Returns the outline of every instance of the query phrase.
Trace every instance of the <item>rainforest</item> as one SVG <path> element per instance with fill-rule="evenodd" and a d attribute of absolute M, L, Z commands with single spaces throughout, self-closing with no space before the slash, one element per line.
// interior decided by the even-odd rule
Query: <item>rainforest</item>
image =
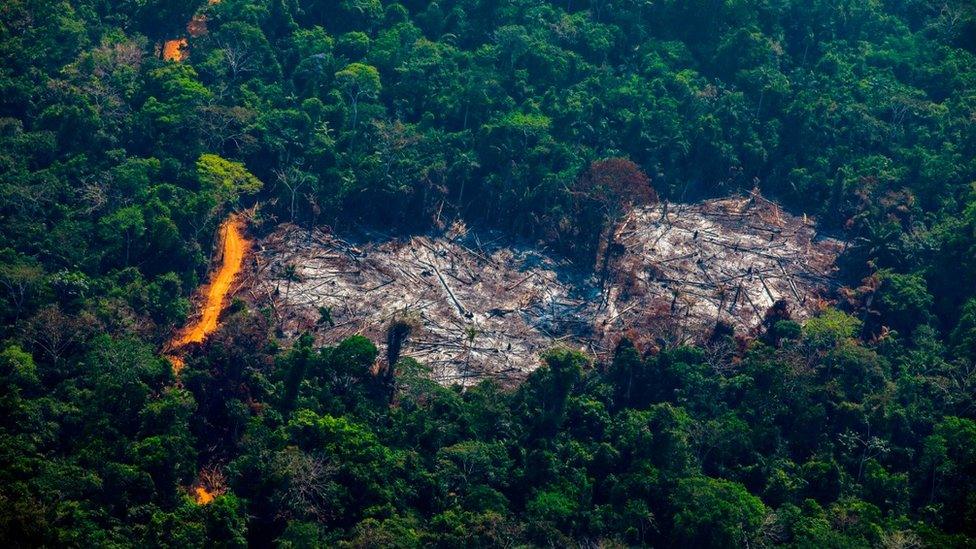
<path fill-rule="evenodd" d="M 968 0 L 5 0 L 0 3 L 0 543 L 5 547 L 397 547 L 976 548 L 976 5 Z"/>

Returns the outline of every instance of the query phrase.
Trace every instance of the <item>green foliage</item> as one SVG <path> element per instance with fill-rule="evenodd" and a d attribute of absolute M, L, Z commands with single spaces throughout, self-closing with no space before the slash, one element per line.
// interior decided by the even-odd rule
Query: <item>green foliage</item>
<path fill-rule="evenodd" d="M 242 163 L 225 160 L 218 155 L 210 154 L 202 154 L 196 162 L 196 172 L 202 188 L 217 197 L 218 203 L 228 203 L 235 204 L 241 195 L 248 195 L 256 193 L 263 187 L 263 183 L 246 169 Z"/>
<path fill-rule="evenodd" d="M 754 544 L 767 512 L 762 502 L 737 483 L 704 477 L 681 480 L 673 499 L 676 510 L 674 519 L 673 544 L 697 547 L 725 547 L 749 545 Z"/>
<path fill-rule="evenodd" d="M 969 547 L 976 538 L 976 369 L 976 13 L 967 2 L 779 2 L 468 0 L 382 2 L 377 0 L 72 1 L 8 0 L 0 10 L 0 535 L 8 546 L 270 546 L 301 547 L 618 546 Z M 623 338 L 608 358 L 560 348 L 543 354 L 541 367 L 513 389 L 491 381 L 463 388 L 435 384 L 428 366 L 394 352 L 395 368 L 383 369 L 380 348 L 360 335 L 320 348 L 310 336 L 287 340 L 272 326 L 281 311 L 256 311 L 240 301 L 223 315 L 219 332 L 188 352 L 179 385 L 159 350 L 190 312 L 189 296 L 201 282 L 221 214 L 253 206 L 260 233 L 285 220 L 303 228 L 365 226 L 389 233 L 426 233 L 454 222 L 502 230 L 567 256 L 581 269 L 608 266 L 614 246 L 613 224 L 631 207 L 658 199 L 681 202 L 757 188 L 846 242 L 839 275 L 845 287 L 834 306 L 803 322 L 777 315 L 750 335 L 721 333 L 702 346 L 676 346 L 651 328 L 634 339 L 660 343 L 648 350 Z M 179 63 L 158 59 L 162 41 L 186 37 L 188 57 Z M 190 493 L 205 482 L 216 499 L 199 506 Z M 185 35 L 193 15 L 206 17 L 206 31 Z M 334 310 L 321 309 L 319 328 L 331 327 Z"/>
<path fill-rule="evenodd" d="M 936 426 L 933 434 L 926 438 L 923 444 L 922 464 L 925 469 L 925 481 L 930 482 L 930 504 L 937 506 L 945 526 L 956 525 L 952 528 L 972 537 L 976 532 L 976 509 L 972 497 L 974 486 L 972 471 L 976 468 L 976 421 L 954 417 L 947 417 Z"/>
<path fill-rule="evenodd" d="M 880 276 L 881 286 L 879 290 L 877 307 L 881 315 L 881 322 L 901 332 L 908 334 L 917 326 L 931 321 L 931 315 L 930 311 L 933 304 L 933 298 L 927 289 L 924 279 L 919 275 L 903 275 L 894 273 L 884 272 Z"/>
<path fill-rule="evenodd" d="M 833 308 L 828 308 L 819 315 L 808 320 L 803 327 L 803 332 L 806 338 L 816 347 L 829 349 L 852 339 L 860 330 L 862 324 L 859 320 L 848 314 Z"/>
<path fill-rule="evenodd" d="M 356 129 L 358 117 L 358 107 L 360 99 L 373 99 L 377 97 L 381 89 L 380 76 L 378 70 L 372 66 L 357 62 L 349 64 L 341 70 L 335 73 L 336 84 L 345 94 L 350 104 L 352 110 L 351 121 L 351 127 Z"/>
<path fill-rule="evenodd" d="M 976 298 L 971 298 L 964 307 L 959 321 L 951 333 L 949 340 L 954 347 L 954 351 L 956 355 L 971 362 L 976 363 Z"/>

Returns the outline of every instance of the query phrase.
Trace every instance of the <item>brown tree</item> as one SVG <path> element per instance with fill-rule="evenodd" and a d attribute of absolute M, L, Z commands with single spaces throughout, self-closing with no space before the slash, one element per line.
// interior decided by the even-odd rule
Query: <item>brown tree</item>
<path fill-rule="evenodd" d="M 616 227 L 620 220 L 636 206 L 655 203 L 657 199 L 657 195 L 647 175 L 633 162 L 624 158 L 610 158 L 592 162 L 587 170 L 577 179 L 571 192 L 574 199 L 579 229 L 585 233 L 591 227 L 596 231 L 595 238 L 588 239 L 596 244 L 590 247 L 589 253 L 596 252 L 601 272 L 601 287 L 606 283 L 610 261 L 615 242 Z"/>

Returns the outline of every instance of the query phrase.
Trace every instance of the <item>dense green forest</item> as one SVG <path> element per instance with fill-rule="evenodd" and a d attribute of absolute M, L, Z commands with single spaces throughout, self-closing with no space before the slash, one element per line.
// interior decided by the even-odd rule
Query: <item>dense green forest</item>
<path fill-rule="evenodd" d="M 975 547 L 976 543 L 976 6 L 969 0 L 242 0 L 4 0 L 0 5 L 0 539 L 6 547 L 398 546 Z M 627 165 L 665 201 L 690 201 L 753 189 L 817 220 L 820 230 L 848 241 L 837 304 L 804 324 L 771 313 L 757 337 L 736 336 L 734 354 L 716 359 L 707 347 L 640 349 L 623 338 L 611 359 L 594 362 L 578 352 L 554 348 L 523 384 L 508 389 L 490 381 L 463 390 L 430 382 L 423 365 L 407 358 L 378 376 L 375 344 L 358 336 L 327 348 L 277 339 L 265 312 L 236 301 L 224 315 L 221 329 L 190 355 L 178 383 L 161 347 L 191 312 L 190 296 L 206 276 L 218 225 L 228 212 L 257 206 L 253 232 L 285 222 L 343 230 L 367 225 L 393 233 L 436 231 L 455 218 L 548 246 L 588 269 L 611 213 L 612 187 L 577 193 L 606 164 Z M 183 36 L 194 13 L 207 29 L 188 37 L 183 61 L 163 61 L 161 43 Z M 203 481 L 216 497 L 201 505 L 191 491 Z"/>

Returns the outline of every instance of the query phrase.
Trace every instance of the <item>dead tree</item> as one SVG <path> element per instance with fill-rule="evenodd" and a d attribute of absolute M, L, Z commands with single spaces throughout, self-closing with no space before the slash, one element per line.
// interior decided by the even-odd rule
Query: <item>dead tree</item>
<path fill-rule="evenodd" d="M 577 180 L 572 191 L 577 204 L 578 216 L 581 221 L 598 217 L 601 223 L 600 233 L 602 237 L 598 240 L 597 251 L 601 274 L 600 287 L 604 287 L 609 276 L 609 263 L 614 250 L 617 223 L 636 206 L 657 202 L 657 195 L 648 178 L 634 162 L 623 158 L 611 158 L 593 162 L 589 167 Z"/>

